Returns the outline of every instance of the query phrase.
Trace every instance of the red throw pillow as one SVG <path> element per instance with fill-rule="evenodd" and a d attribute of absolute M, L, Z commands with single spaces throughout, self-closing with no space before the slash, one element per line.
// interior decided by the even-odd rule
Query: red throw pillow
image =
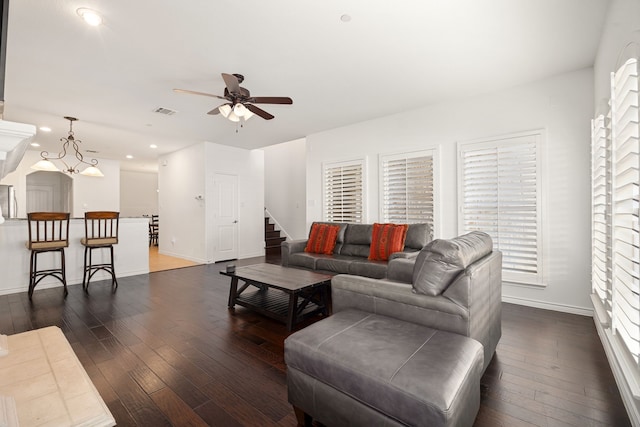
<path fill-rule="evenodd" d="M 389 259 L 390 254 L 403 251 L 408 227 L 407 223 L 402 225 L 389 223 L 385 224 L 373 223 L 372 239 L 370 249 L 369 260 L 378 260 L 385 261 Z"/>
<path fill-rule="evenodd" d="M 314 253 L 325 254 L 329 255 L 332 254 L 336 243 L 338 233 L 341 227 L 337 225 L 320 224 L 314 223 L 312 226 L 307 244 L 305 248 L 305 252 Z"/>

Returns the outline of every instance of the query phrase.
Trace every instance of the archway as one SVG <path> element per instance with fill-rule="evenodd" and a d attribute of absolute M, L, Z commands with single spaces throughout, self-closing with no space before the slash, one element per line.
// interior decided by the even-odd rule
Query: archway
<path fill-rule="evenodd" d="M 26 212 L 72 212 L 73 179 L 63 173 L 59 172 L 37 171 L 26 176 Z"/>

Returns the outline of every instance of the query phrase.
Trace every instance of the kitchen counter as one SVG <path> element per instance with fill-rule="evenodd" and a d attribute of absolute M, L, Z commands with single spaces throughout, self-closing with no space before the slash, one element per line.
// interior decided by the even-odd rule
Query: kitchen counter
<path fill-rule="evenodd" d="M 0 295 L 27 291 L 29 282 L 29 264 L 30 252 L 25 246 L 28 238 L 27 219 L 7 219 L 0 227 Z M 114 261 L 117 278 L 148 273 L 149 269 L 148 242 L 148 218 L 119 218 L 119 243 L 114 246 Z M 84 235 L 84 219 L 76 218 L 70 220 L 69 233 L 69 247 L 65 249 L 67 285 L 82 283 L 84 259 L 84 246 L 80 245 L 80 240 Z M 52 268 L 59 265 L 59 254 L 43 254 L 38 257 L 38 269 Z M 42 289 L 63 286 L 59 281 L 51 277 L 46 277 L 35 287 L 34 300 L 37 299 L 37 290 Z M 111 278 L 106 272 L 98 271 L 92 279 L 92 283 Z M 101 259 L 108 260 L 107 250 L 104 254 L 94 251 L 93 258 L 95 262 L 102 262 Z"/>

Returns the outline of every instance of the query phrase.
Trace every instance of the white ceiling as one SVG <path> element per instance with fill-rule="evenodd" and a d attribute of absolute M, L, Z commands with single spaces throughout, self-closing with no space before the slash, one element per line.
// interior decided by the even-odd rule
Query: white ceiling
<path fill-rule="evenodd" d="M 292 140 L 317 132 L 455 98 L 469 97 L 593 65 L 609 0 L 410 0 L 399 2 L 376 0 L 269 1 L 259 0 L 109 0 L 12 0 L 10 4 L 6 71 L 4 119 L 52 127 L 53 133 L 38 132 L 35 138 L 45 150 L 59 151 L 59 138 L 66 135 L 68 124 L 62 117 L 69 115 L 79 118 L 73 128 L 84 149 L 97 150 L 99 158 L 122 160 L 122 169 L 156 169 L 158 155 L 204 141 L 252 149 Z M 224 87 L 220 72 L 244 74 L 244 84 L 254 96 L 290 96 L 294 105 L 260 105 L 277 117 L 269 122 L 254 116 L 236 134 L 236 125 L 220 116 L 205 115 L 222 101 L 213 98 L 173 93 L 175 87 L 222 95 Z M 104 25 L 89 28 L 75 12 L 82 6 L 102 12 Z M 170 117 L 152 112 L 159 106 L 179 111 Z M 344 13 L 352 17 L 348 23 L 340 19 Z M 126 153 L 135 157 L 126 161 Z"/>

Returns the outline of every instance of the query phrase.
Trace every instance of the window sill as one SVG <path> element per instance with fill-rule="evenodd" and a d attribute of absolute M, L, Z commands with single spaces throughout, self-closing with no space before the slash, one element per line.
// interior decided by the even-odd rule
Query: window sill
<path fill-rule="evenodd" d="M 507 285 L 516 287 L 520 287 L 534 289 L 544 289 L 547 287 L 547 283 L 528 282 L 511 280 L 503 279 L 503 285 Z"/>

